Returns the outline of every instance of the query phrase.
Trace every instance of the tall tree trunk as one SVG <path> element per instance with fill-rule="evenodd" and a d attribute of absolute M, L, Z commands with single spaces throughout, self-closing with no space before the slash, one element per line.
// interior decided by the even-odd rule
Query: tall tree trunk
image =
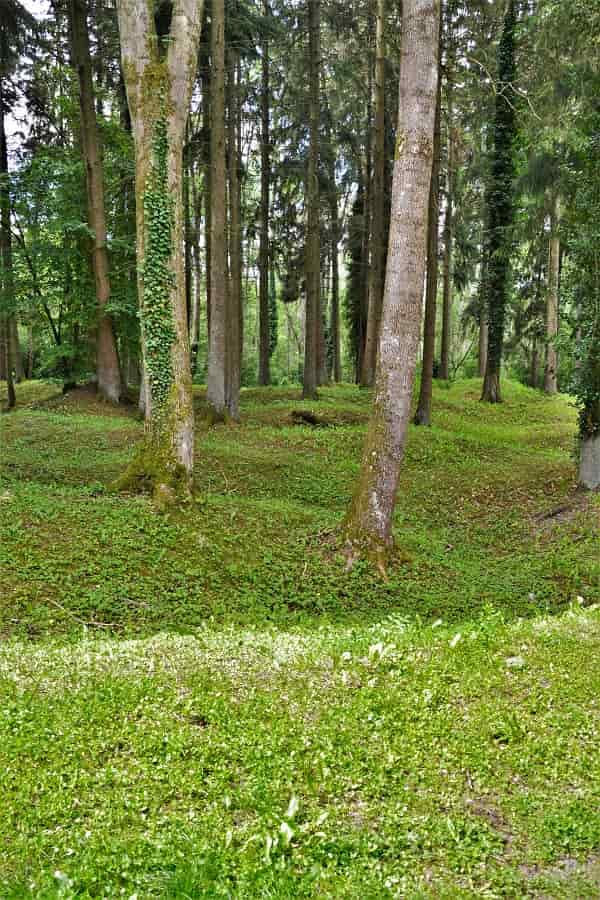
<path fill-rule="evenodd" d="M 558 356 L 555 341 L 558 334 L 559 320 L 559 289 L 560 267 L 559 208 L 559 199 L 556 194 L 552 199 L 552 204 L 550 218 L 550 229 L 548 263 L 548 278 L 546 300 L 546 360 L 544 376 L 544 392 L 551 395 L 558 393 Z"/>
<path fill-rule="evenodd" d="M 398 481 L 411 412 L 411 401 L 421 329 L 423 289 L 427 248 L 428 207 L 432 172 L 439 55 L 439 0 L 404 0 L 399 99 L 399 115 L 393 184 L 391 224 L 374 402 L 363 454 L 361 471 L 345 526 L 349 564 L 362 553 L 374 559 L 382 569 L 393 542 L 392 528 Z"/>
<path fill-rule="evenodd" d="M 93 234 L 92 249 L 92 259 L 95 278 L 98 319 L 96 343 L 96 365 L 99 393 L 109 402 L 118 403 L 121 397 L 122 387 L 117 350 L 112 321 L 106 309 L 111 294 L 104 193 L 102 156 L 96 118 L 87 15 L 87 0 L 70 0 L 72 59 L 78 76 L 81 123 L 81 139 L 86 170 L 88 221 Z"/>
<path fill-rule="evenodd" d="M 15 359 L 13 355 L 13 343 L 10 332 L 12 313 L 14 305 L 14 294 L 12 256 L 11 217 L 10 195 L 8 179 L 8 156 L 5 119 L 6 113 L 4 85 L 0 76 L 0 254 L 2 265 L 2 276 L 0 296 L 0 340 L 3 344 L 6 379 L 7 383 L 7 409 L 14 409 L 16 402 L 14 378 Z"/>
<path fill-rule="evenodd" d="M 320 0 L 307 0 L 309 21 L 309 122 L 310 140 L 306 190 L 307 226 L 305 257 L 306 279 L 305 353 L 303 385 L 303 397 L 313 399 L 317 398 L 317 386 L 319 379 L 319 359 L 321 355 L 320 341 L 322 332 L 320 292 L 320 203 L 318 174 L 319 154 L 320 100 Z"/>
<path fill-rule="evenodd" d="M 430 426 L 432 405 L 437 301 L 438 271 L 439 217 L 439 187 L 441 140 L 440 131 L 441 105 L 441 78 L 438 72 L 438 83 L 435 118 L 431 185 L 429 197 L 425 313 L 422 370 L 419 399 L 414 421 L 416 425 Z M 441 59 L 441 40 L 438 54 Z"/>
<path fill-rule="evenodd" d="M 192 372 L 196 371 L 199 339 L 200 313 L 201 283 L 200 234 L 201 200 L 199 195 L 196 170 L 193 164 L 190 175 L 191 183 L 192 221 L 192 235 L 193 289 L 191 301 L 192 306 L 190 325 L 191 361 Z"/>
<path fill-rule="evenodd" d="M 225 17 L 224 0 L 213 0 L 211 30 L 211 125 L 210 129 L 211 151 L 211 283 L 208 381 L 207 398 L 211 419 L 215 421 L 225 420 L 227 413 L 227 376 L 229 283 L 227 260 L 227 193 L 225 127 Z"/>
<path fill-rule="evenodd" d="M 367 329 L 361 381 L 362 386 L 372 386 L 375 378 L 377 351 L 382 310 L 385 271 L 385 79 L 385 22 L 386 4 L 385 0 L 376 0 L 375 73 L 374 104 L 373 163 L 371 238 L 370 261 L 368 280 L 368 310 Z"/>
<path fill-rule="evenodd" d="M 513 218 L 514 145 L 516 129 L 516 121 L 513 86 L 515 77 L 515 35 L 516 23 L 515 0 L 509 0 L 505 16 L 502 36 L 499 46 L 499 82 L 496 94 L 494 128 L 494 145 L 490 180 L 487 193 L 488 242 L 486 255 L 484 288 L 488 315 L 488 348 L 486 372 L 483 387 L 482 400 L 493 403 L 502 402 L 500 378 L 504 336 L 505 314 L 510 266 L 511 229 Z"/>
<path fill-rule="evenodd" d="M 227 387 L 227 406 L 229 415 L 235 420 L 239 420 L 239 405 L 241 378 L 242 348 L 242 253 L 241 208 L 239 165 L 239 120 L 239 83 L 237 79 L 238 60 L 237 53 L 231 51 L 228 55 L 228 144 L 229 178 L 230 240 L 229 244 L 230 270 L 230 284 L 228 310 L 228 364 Z"/>
<path fill-rule="evenodd" d="M 443 291 L 442 326 L 439 378 L 447 381 L 450 376 L 450 360 L 452 336 L 453 252 L 454 228 L 454 200 L 455 168 L 453 89 L 454 43 L 453 28 L 449 10 L 447 27 L 448 37 L 448 56 L 446 70 L 447 128 L 447 166 L 446 189 L 446 208 L 444 224 Z"/>
<path fill-rule="evenodd" d="M 270 180 L 271 155 L 270 136 L 270 46 L 266 37 L 262 46 L 261 79 L 261 174 L 259 276 L 259 384 L 265 386 L 270 384 L 270 361 L 269 274 Z M 271 12 L 269 0 L 264 0 L 263 12 L 266 19 L 270 19 Z"/>
<path fill-rule="evenodd" d="M 488 340 L 488 324 L 485 309 L 481 309 L 479 316 L 479 328 L 478 351 L 478 373 L 480 377 L 484 377 L 485 375 L 487 364 Z"/>
<path fill-rule="evenodd" d="M 331 302 L 330 319 L 332 358 L 332 373 L 334 382 L 338 383 L 342 381 L 340 319 L 339 262 L 338 258 L 339 250 L 339 222 L 338 199 L 335 181 L 335 165 L 330 172 L 331 186 L 330 206 L 331 210 Z"/>
<path fill-rule="evenodd" d="M 167 505 L 190 494 L 194 449 L 194 422 L 186 304 L 183 247 L 183 143 L 195 73 L 203 4 L 197 0 L 175 0 L 168 30 L 158 33 L 148 0 L 119 0 L 118 11 L 123 68 L 134 135 L 136 163 L 136 215 L 138 278 L 144 370 L 148 387 L 146 407 L 146 440 L 136 460 L 121 481 L 121 485 L 144 482 L 153 486 L 157 500 Z"/>

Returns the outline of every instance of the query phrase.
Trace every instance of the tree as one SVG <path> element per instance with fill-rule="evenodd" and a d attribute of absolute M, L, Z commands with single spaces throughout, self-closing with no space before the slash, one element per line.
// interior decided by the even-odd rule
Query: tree
<path fill-rule="evenodd" d="M 98 319 L 96 346 L 96 369 L 99 393 L 109 402 L 118 403 L 122 392 L 118 355 L 112 321 L 107 309 L 111 293 L 104 193 L 104 180 L 102 155 L 96 117 L 88 27 L 87 0 L 70 0 L 70 22 L 72 61 L 78 77 L 81 126 L 81 140 L 86 169 L 88 221 L 93 234 L 92 242 L 92 259 L 95 278 Z"/>
<path fill-rule="evenodd" d="M 377 0 L 376 11 L 374 108 L 373 173 L 371 193 L 372 212 L 370 265 L 368 279 L 368 316 L 361 382 L 362 386 L 372 386 L 375 377 L 377 349 L 381 319 L 385 270 L 385 20 L 386 0 Z"/>
<path fill-rule="evenodd" d="M 211 22 L 211 114 L 210 119 L 211 185 L 211 214 L 210 218 L 211 238 L 211 276 L 209 351 L 207 398 L 211 417 L 215 421 L 223 420 L 227 412 L 227 378 L 229 282 L 227 260 L 227 190 L 225 136 L 225 11 L 224 0 L 213 0 Z"/>
<path fill-rule="evenodd" d="M 438 280 L 439 210 L 439 187 L 440 161 L 441 71 L 438 76 L 438 84 L 435 119 L 432 173 L 429 201 L 425 311 L 422 370 L 418 404 L 413 424 L 430 426 L 433 388 Z M 440 58 L 441 56 L 441 37 L 440 39 Z"/>
<path fill-rule="evenodd" d="M 486 258 L 484 291 L 488 315 L 488 343 L 486 369 L 482 395 L 482 400 L 493 403 L 501 402 L 500 374 L 503 348 L 511 243 L 510 231 L 513 218 L 514 147 L 516 130 L 515 92 L 514 87 L 515 71 L 515 37 L 516 23 L 515 0 L 509 0 L 505 16 L 498 54 L 499 61 L 494 123 L 494 143 L 490 179 L 487 199 L 488 221 L 488 237 Z"/>
<path fill-rule="evenodd" d="M 270 343 L 269 300 L 269 256 L 270 197 L 271 152 L 270 139 L 270 46 L 266 30 L 261 53 L 261 181 L 260 216 L 259 282 L 259 385 L 266 385 L 270 384 Z M 264 19 L 269 20 L 271 13 L 269 0 L 263 0 Z"/>
<path fill-rule="evenodd" d="M 308 0 L 309 38 L 309 152 L 306 183 L 307 227 L 305 256 L 306 288 L 305 358 L 303 382 L 303 398 L 316 399 L 319 379 L 319 359 L 321 352 L 320 342 L 322 333 L 321 312 L 320 222 L 319 161 L 320 93 L 320 67 L 321 63 L 320 40 L 320 0 Z"/>
<path fill-rule="evenodd" d="M 350 565 L 359 555 L 366 554 L 382 569 L 393 542 L 392 528 L 398 481 L 410 417 L 412 392 L 420 337 L 427 240 L 428 205 L 432 173 L 434 132 L 438 76 L 439 0 L 405 0 L 403 7 L 403 32 L 401 53 L 398 132 L 394 169 L 390 234 L 374 401 L 362 459 L 361 470 L 345 525 L 346 549 Z"/>
<path fill-rule="evenodd" d="M 558 193 L 553 192 L 550 203 L 550 227 L 548 257 L 548 268 L 546 306 L 546 361 L 544 373 L 544 391 L 551 395 L 556 394 L 558 390 L 558 356 L 555 342 L 558 335 L 559 317 L 560 246 L 559 225 L 560 209 Z"/>
<path fill-rule="evenodd" d="M 150 483 L 157 497 L 166 504 L 190 493 L 194 451 L 194 426 L 183 256 L 183 142 L 196 66 L 203 5 L 197 0 L 175 0 L 173 6 L 162 4 L 154 17 L 148 0 L 119 0 L 118 9 L 122 62 L 135 145 L 136 181 L 136 215 L 138 282 L 144 367 L 148 388 L 146 408 L 146 440 L 130 470 L 124 478 L 124 483 Z"/>

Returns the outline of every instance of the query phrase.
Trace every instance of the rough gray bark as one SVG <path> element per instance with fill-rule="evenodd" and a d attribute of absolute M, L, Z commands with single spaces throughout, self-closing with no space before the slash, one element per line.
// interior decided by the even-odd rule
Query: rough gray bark
<path fill-rule="evenodd" d="M 216 422 L 225 419 L 227 414 L 227 375 L 229 282 L 227 259 L 227 185 L 225 135 L 225 15 L 224 0 L 213 0 L 211 27 L 211 116 L 210 120 L 211 178 L 210 198 L 211 202 L 211 251 L 209 359 L 208 366 L 207 400 L 211 419 Z"/>
<path fill-rule="evenodd" d="M 546 300 L 546 359 L 544 375 L 544 392 L 554 396 L 558 391 L 558 356 L 555 341 L 558 333 L 559 321 L 559 288 L 560 266 L 560 239 L 558 230 L 559 224 L 559 201 L 557 195 L 552 200 L 550 219 L 550 229 L 548 263 L 548 278 Z"/>
<path fill-rule="evenodd" d="M 600 488 L 600 432 L 595 433 L 582 439 L 580 454 L 579 481 L 580 485 L 589 490 L 595 490 Z"/>
<path fill-rule="evenodd" d="M 109 401 L 117 404 L 121 397 L 122 389 L 118 355 L 112 321 L 106 310 L 111 294 L 104 193 L 102 153 L 96 118 L 87 15 L 87 0 L 70 0 L 71 49 L 73 65 L 78 75 L 81 125 L 81 139 L 86 171 L 88 222 L 93 235 L 92 244 L 92 261 L 95 279 L 98 319 L 96 341 L 96 368 L 99 394 Z"/>
<path fill-rule="evenodd" d="M 412 394 L 420 336 L 427 241 L 428 205 L 432 173 L 434 129 L 438 76 L 439 36 L 439 0 L 405 0 L 403 7 L 403 29 L 400 74 L 399 115 L 393 185 L 390 235 L 374 401 L 363 454 L 361 470 L 345 525 L 346 547 L 349 563 L 364 553 L 383 568 L 387 554 L 393 544 L 392 527 L 398 481 L 410 418 Z"/>
<path fill-rule="evenodd" d="M 307 209 L 307 229 L 305 255 L 306 283 L 305 350 L 303 385 L 303 397 L 313 399 L 317 397 L 317 386 L 319 379 L 319 359 L 321 354 L 320 341 L 322 330 L 321 322 L 320 281 L 320 208 L 318 175 L 320 110 L 319 96 L 320 90 L 320 0 L 308 0 L 309 34 L 309 123 L 310 141 L 307 175 L 306 197 Z"/>
<path fill-rule="evenodd" d="M 194 450 L 194 427 L 183 251 L 183 143 L 197 61 L 202 9 L 202 0 L 175 0 L 168 35 L 158 35 L 148 0 L 118 0 L 118 13 L 122 62 L 135 146 L 136 166 L 136 219 L 138 278 L 144 370 L 147 385 L 145 406 L 146 441 L 136 462 L 121 480 L 121 486 L 150 482 L 158 500 L 167 503 L 190 492 Z"/>
<path fill-rule="evenodd" d="M 373 173 L 371 198 L 372 206 L 370 262 L 368 281 L 368 316 L 361 382 L 362 386 L 372 386 L 375 378 L 377 350 L 382 310 L 385 270 L 385 87 L 385 20 L 386 4 L 385 0 L 376 0 L 375 42 L 374 126 L 373 135 Z"/>

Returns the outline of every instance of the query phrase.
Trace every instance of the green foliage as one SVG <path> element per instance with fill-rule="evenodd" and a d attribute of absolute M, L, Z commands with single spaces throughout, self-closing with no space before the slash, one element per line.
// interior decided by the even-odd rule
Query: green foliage
<path fill-rule="evenodd" d="M 143 195 L 145 231 L 144 259 L 142 268 L 143 290 L 140 309 L 144 342 L 144 360 L 153 402 L 159 408 L 164 405 L 170 393 L 173 380 L 171 350 L 176 337 L 171 298 L 175 277 L 171 267 L 173 232 L 173 203 L 169 193 L 167 165 L 168 139 L 166 118 L 160 117 L 154 122 L 151 168 Z"/>

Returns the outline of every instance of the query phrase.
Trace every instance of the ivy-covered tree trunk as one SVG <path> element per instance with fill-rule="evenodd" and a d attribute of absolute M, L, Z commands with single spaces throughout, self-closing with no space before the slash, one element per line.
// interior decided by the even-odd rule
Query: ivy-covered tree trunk
<path fill-rule="evenodd" d="M 544 374 L 544 392 L 554 396 L 558 391 L 558 355 L 555 343 L 558 334 L 559 322 L 559 295 L 560 261 L 559 212 L 559 203 L 558 194 L 552 198 L 550 217 L 550 229 L 548 259 L 548 276 L 546 300 L 546 360 Z"/>
<path fill-rule="evenodd" d="M 516 23 L 515 0 L 509 0 L 504 20 L 503 30 L 499 46 L 499 70 L 495 106 L 494 131 L 494 143 L 490 179 L 487 194 L 487 210 L 488 236 L 485 269 L 484 295 L 488 313 L 488 343 L 487 364 L 481 400 L 493 403 L 502 402 L 500 378 L 505 326 L 505 311 L 507 299 L 511 243 L 510 234 L 513 218 L 513 182 L 515 170 L 514 149 L 516 126 L 514 81 L 515 77 L 515 35 Z"/>
<path fill-rule="evenodd" d="M 320 343 L 322 328 L 321 322 L 320 247 L 320 201 L 318 175 L 319 150 L 320 101 L 320 0 L 308 0 L 309 38 L 309 151 L 306 194 L 307 215 L 305 260 L 306 280 L 305 349 L 303 384 L 303 398 L 316 399 L 319 376 Z"/>
<path fill-rule="evenodd" d="M 196 67 L 203 4 L 197 0 L 174 0 L 170 21 L 161 20 L 158 30 L 148 0 L 118 0 L 118 13 L 123 69 L 135 143 L 136 171 L 136 214 L 138 281 L 144 371 L 147 387 L 145 410 L 146 438 L 137 458 L 121 481 L 123 487 L 137 483 L 152 487 L 158 500 L 166 504 L 188 495 L 191 489 L 194 449 L 194 421 L 185 286 L 183 242 L 183 143 Z"/>
<path fill-rule="evenodd" d="M 438 74 L 438 85 L 434 132 L 432 175 L 429 200 L 425 313 L 422 370 L 418 404 L 414 420 L 415 425 L 431 426 L 431 418 L 435 351 L 438 274 L 439 216 L 439 186 L 441 141 L 440 128 L 441 106 L 441 78 Z"/>
<path fill-rule="evenodd" d="M 262 45 L 261 76 L 261 178 L 259 268 L 259 384 L 265 386 L 270 383 L 270 328 L 269 313 L 270 309 L 269 296 L 269 256 L 270 198 L 271 151 L 270 142 L 270 42 L 265 38 Z M 270 0 L 264 0 L 263 13 L 265 19 L 270 20 Z"/>
<path fill-rule="evenodd" d="M 96 341 L 96 369 L 99 394 L 109 401 L 117 404 L 121 397 L 122 388 L 117 347 L 112 322 L 106 308 L 111 294 L 103 177 L 103 164 L 95 111 L 87 12 L 87 0 L 70 0 L 71 46 L 73 65 L 77 73 L 79 84 L 79 100 L 81 120 L 81 138 L 86 171 L 88 222 L 93 233 L 92 246 L 92 259 L 95 278 L 98 317 Z"/>
<path fill-rule="evenodd" d="M 392 527 L 398 481 L 411 412 L 411 402 L 421 328 L 423 289 L 426 262 L 428 210 L 432 171 L 435 116 L 438 78 L 439 32 L 439 0 L 405 0 L 403 7 L 403 35 L 401 52 L 398 129 L 393 182 L 391 224 L 374 401 L 363 453 L 361 470 L 345 525 L 346 549 L 350 565 L 357 556 L 367 555 L 382 568 L 393 542 Z"/>
<path fill-rule="evenodd" d="M 375 378 L 377 351 L 381 319 L 385 271 L 385 87 L 385 22 L 386 4 L 385 0 L 376 0 L 375 42 L 374 128 L 373 143 L 372 214 L 371 228 L 370 263 L 368 278 L 368 316 L 361 382 L 363 386 L 372 386 Z"/>
<path fill-rule="evenodd" d="M 227 378 L 229 282 L 227 252 L 227 181 L 225 135 L 225 9 L 224 0 L 213 0 L 211 24 L 211 115 L 210 120 L 211 186 L 210 190 L 211 208 L 210 224 L 211 234 L 210 324 L 207 399 L 211 421 L 223 421 L 228 414 Z"/>

